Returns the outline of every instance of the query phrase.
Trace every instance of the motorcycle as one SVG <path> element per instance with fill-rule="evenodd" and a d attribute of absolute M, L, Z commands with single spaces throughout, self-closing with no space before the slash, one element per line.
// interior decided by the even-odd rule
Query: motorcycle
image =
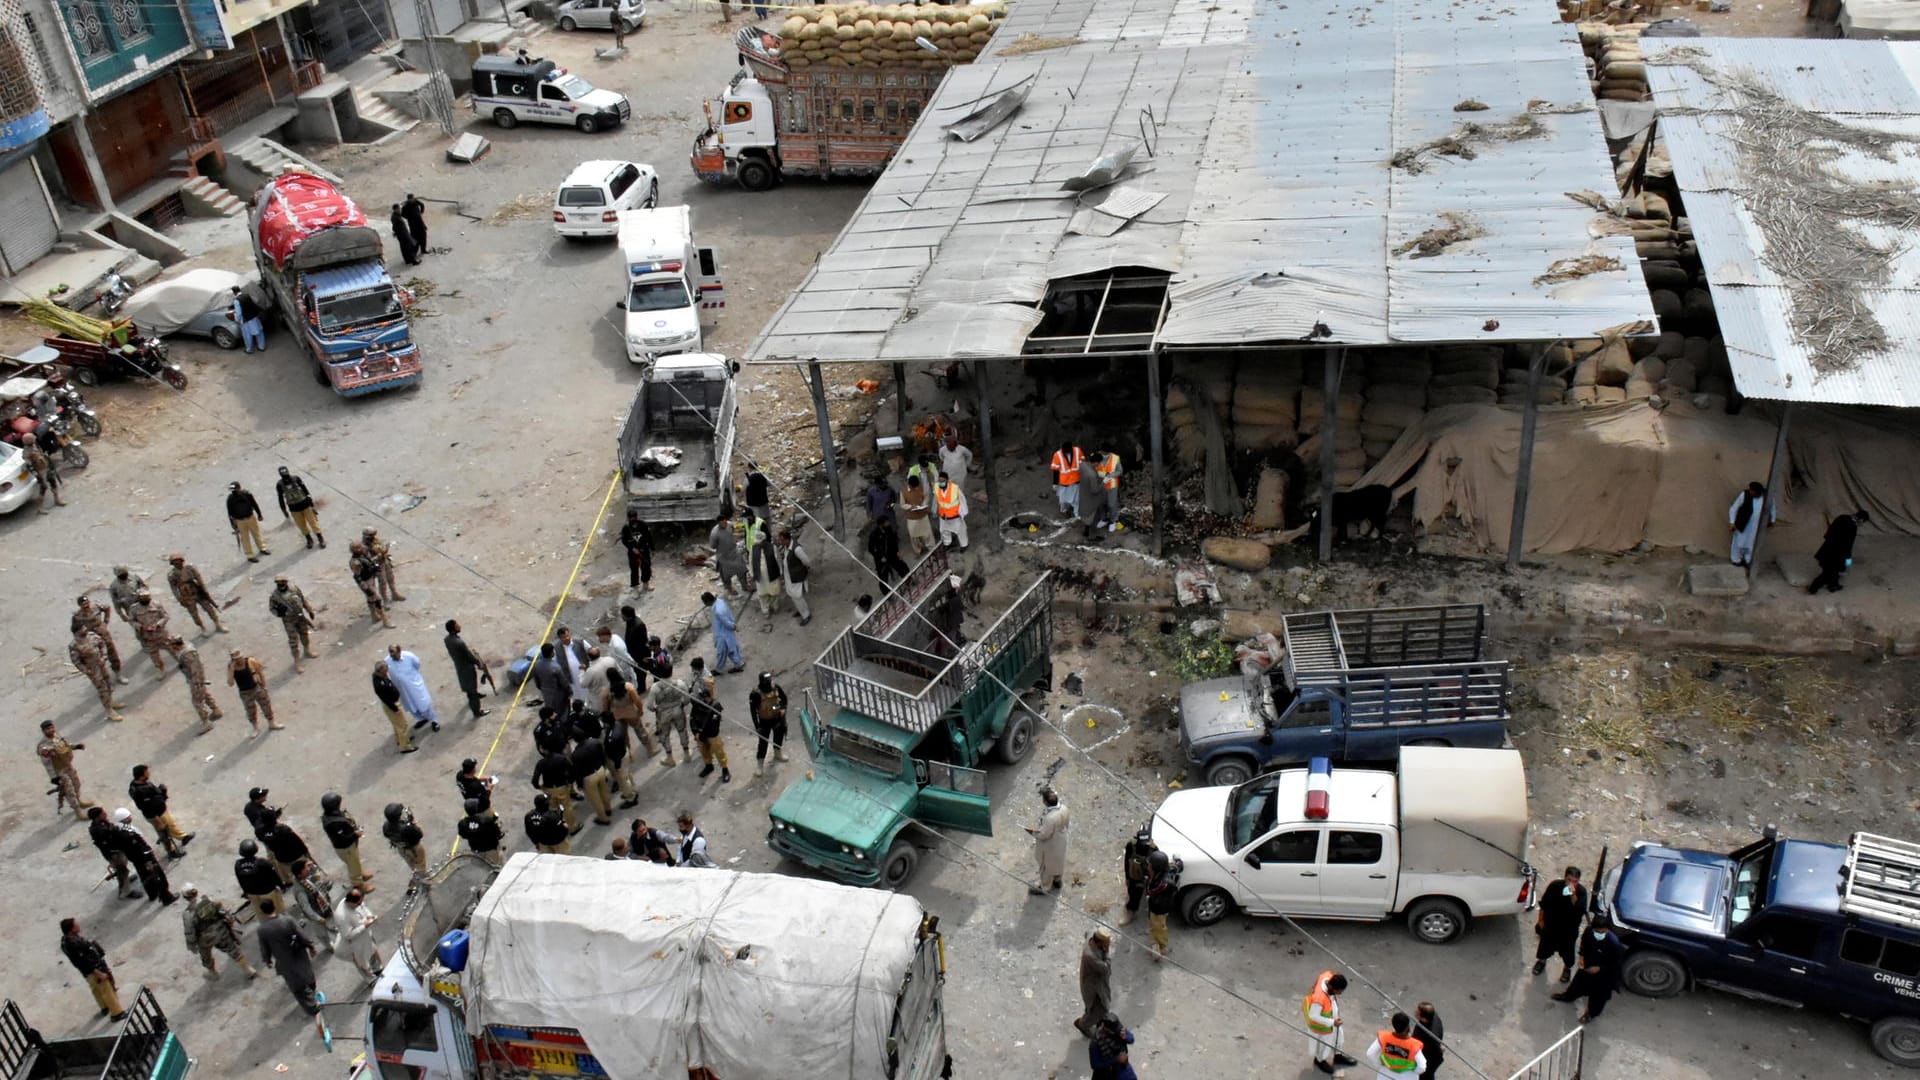
<path fill-rule="evenodd" d="M 110 317 L 118 312 L 134 291 L 132 284 L 116 271 L 110 270 L 105 276 L 105 290 L 95 297 L 94 303 L 99 305 L 103 314 Z"/>

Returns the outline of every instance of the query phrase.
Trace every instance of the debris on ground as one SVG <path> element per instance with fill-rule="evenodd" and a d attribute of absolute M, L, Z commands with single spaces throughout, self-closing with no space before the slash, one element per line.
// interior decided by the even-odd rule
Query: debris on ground
<path fill-rule="evenodd" d="M 1548 284 L 1555 284 L 1578 279 L 1592 274 L 1623 269 L 1621 261 L 1616 257 L 1591 254 L 1572 258 L 1565 258 L 1554 261 L 1545 273 L 1533 279 L 1532 284 L 1537 287 Z"/>
<path fill-rule="evenodd" d="M 1449 211 L 1440 214 L 1443 224 L 1429 229 L 1413 239 L 1396 247 L 1392 253 L 1396 255 L 1409 255 L 1413 258 L 1426 258 L 1441 254 L 1450 246 L 1483 236 L 1485 231 L 1465 213 Z"/>

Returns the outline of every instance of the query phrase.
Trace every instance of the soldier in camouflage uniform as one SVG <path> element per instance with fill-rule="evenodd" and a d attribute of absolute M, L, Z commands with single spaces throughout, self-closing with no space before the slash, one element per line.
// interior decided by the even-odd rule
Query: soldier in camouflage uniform
<path fill-rule="evenodd" d="M 106 610 L 93 605 L 89 597 L 83 595 L 77 598 L 78 608 L 70 618 L 70 630 L 75 637 L 80 636 L 83 631 L 90 632 L 100 639 L 107 662 L 117 682 L 125 685 L 129 681 L 121 670 L 121 660 L 108 626 L 109 617 Z"/>
<path fill-rule="evenodd" d="M 119 710 L 120 704 L 113 700 L 113 689 L 104 649 L 97 635 L 84 629 L 71 640 L 69 647 L 69 658 L 74 667 L 90 680 L 110 721 L 119 721 L 124 719 Z"/>
<path fill-rule="evenodd" d="M 378 562 L 368 551 L 363 543 L 355 541 L 350 543 L 350 572 L 356 584 L 362 591 L 372 620 L 386 627 L 392 626 L 379 590 L 380 574 Z"/>
<path fill-rule="evenodd" d="M 56 505 L 66 505 L 62 492 L 62 481 L 57 464 L 42 450 L 34 439 L 28 437 L 23 444 L 24 463 L 34 475 L 38 483 L 37 508 L 39 514 L 47 514 L 46 499 L 50 492 Z"/>
<path fill-rule="evenodd" d="M 363 529 L 362 544 L 379 571 L 379 591 L 383 600 L 391 602 L 405 601 L 405 597 L 398 592 L 395 582 L 391 548 L 389 544 L 379 538 L 376 529 L 370 527 Z"/>
<path fill-rule="evenodd" d="M 204 734 L 214 729 L 212 722 L 224 716 L 212 694 L 202 661 L 196 649 L 177 635 L 169 639 L 167 647 L 174 657 L 188 684 L 192 702 L 202 724 L 196 734 Z"/>
<path fill-rule="evenodd" d="M 227 632 L 221 620 L 218 606 L 214 601 L 201 573 L 195 566 L 187 562 L 183 554 L 175 553 L 169 557 L 172 568 L 166 576 L 172 593 L 202 633 L 207 630 L 199 615 L 202 609 L 212 619 L 216 632 Z"/>
<path fill-rule="evenodd" d="M 153 601 L 151 595 L 143 590 L 138 595 L 132 607 L 130 619 L 137 639 L 155 665 L 157 673 L 164 675 L 166 670 L 162 658 L 168 640 L 173 636 L 167 628 L 169 616 L 165 608 Z"/>
<path fill-rule="evenodd" d="M 179 895 L 187 903 L 182 913 L 183 929 L 187 947 L 198 955 L 209 979 L 218 978 L 213 952 L 217 950 L 224 952 L 252 979 L 260 978 L 260 973 L 250 965 L 244 953 L 234 918 L 220 901 L 202 894 L 195 885 L 187 883 Z"/>
<path fill-rule="evenodd" d="M 311 647 L 310 630 L 318 624 L 316 611 L 299 588 L 291 586 L 285 575 L 274 578 L 276 587 L 269 597 L 270 612 L 282 621 L 296 674 L 303 672 L 302 658 L 317 658 Z"/>
<path fill-rule="evenodd" d="M 108 587 L 113 611 L 128 623 L 132 622 L 132 606 L 141 593 L 149 590 L 144 579 L 132 574 L 129 567 L 117 565 L 114 569 L 114 580 L 110 582 Z"/>
<path fill-rule="evenodd" d="M 58 789 L 61 806 L 71 806 L 77 820 L 87 820 L 86 810 L 96 805 L 84 799 L 81 791 L 81 781 L 74 767 L 74 752 L 84 748 L 84 744 L 70 743 L 59 735 L 53 720 L 41 722 L 40 728 L 43 738 L 36 746 L 36 753 L 42 760 L 50 780 Z"/>

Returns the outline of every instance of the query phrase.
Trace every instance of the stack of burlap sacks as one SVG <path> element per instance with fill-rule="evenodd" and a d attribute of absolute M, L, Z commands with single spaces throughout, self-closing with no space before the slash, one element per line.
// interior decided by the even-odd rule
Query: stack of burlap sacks
<path fill-rule="evenodd" d="M 976 58 L 1006 15 L 1006 4 L 998 2 L 962 6 L 914 5 L 868 5 L 862 0 L 847 3 L 796 8 L 780 27 L 782 59 L 798 70 L 814 65 L 841 67 L 892 65 L 944 67 Z M 938 49 L 931 53 L 915 42 L 923 38 Z"/>
<path fill-rule="evenodd" d="M 1656 337 L 1589 339 L 1573 342 L 1575 364 L 1566 398 L 1571 403 L 1604 405 L 1651 398 L 1657 394 L 1667 401 L 1686 399 L 1699 409 L 1725 411 L 1731 394 L 1731 377 L 1725 350 L 1719 335 L 1691 334 L 1671 328 Z M 1691 321 L 1682 318 L 1671 322 L 1662 319 L 1662 326 L 1687 327 Z M 1708 329 L 1705 325 L 1694 322 L 1693 329 Z"/>
<path fill-rule="evenodd" d="M 1594 23 L 1612 26 L 1640 24 L 1659 18 L 1666 5 L 1666 0 L 1556 0 L 1561 21 L 1569 23 Z"/>

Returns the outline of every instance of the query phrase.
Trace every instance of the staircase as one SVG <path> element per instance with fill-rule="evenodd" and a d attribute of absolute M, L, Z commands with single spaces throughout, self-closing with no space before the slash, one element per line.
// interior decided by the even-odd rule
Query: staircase
<path fill-rule="evenodd" d="M 289 169 L 311 173 L 341 187 L 344 183 L 340 177 L 314 163 L 281 144 L 264 137 L 257 137 L 228 148 L 228 154 L 239 159 L 255 171 L 269 178 L 278 176 Z"/>
<path fill-rule="evenodd" d="M 417 126 L 418 120 L 395 109 L 368 90 L 355 84 L 352 93 L 357 112 L 361 120 L 371 125 L 376 125 L 392 132 L 405 132 Z"/>
<path fill-rule="evenodd" d="M 179 196 L 190 214 L 200 217 L 230 217 L 245 213 L 246 205 L 238 196 L 204 176 L 192 176 L 179 188 Z"/>

